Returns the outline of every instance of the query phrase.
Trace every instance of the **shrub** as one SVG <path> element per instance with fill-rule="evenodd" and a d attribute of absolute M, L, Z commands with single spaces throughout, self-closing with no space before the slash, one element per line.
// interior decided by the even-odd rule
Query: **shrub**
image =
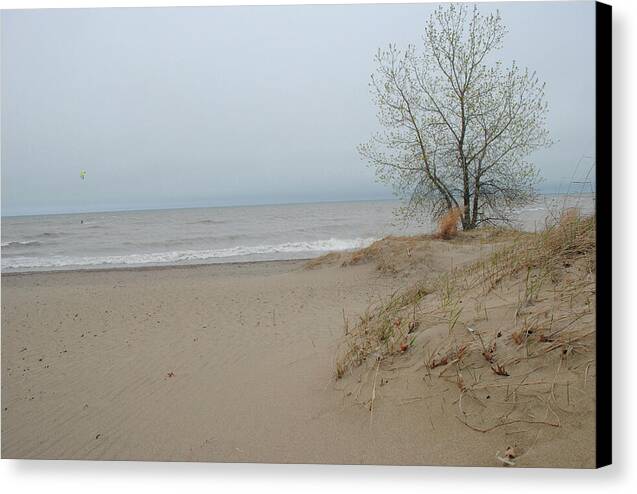
<path fill-rule="evenodd" d="M 440 219 L 438 225 L 438 231 L 434 234 L 434 238 L 447 240 L 456 236 L 458 229 L 458 223 L 462 217 L 463 211 L 461 207 L 454 207 L 445 213 Z"/>

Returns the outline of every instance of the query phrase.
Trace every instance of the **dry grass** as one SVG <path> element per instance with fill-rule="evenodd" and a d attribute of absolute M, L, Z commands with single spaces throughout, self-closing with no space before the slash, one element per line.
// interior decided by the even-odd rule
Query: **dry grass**
<path fill-rule="evenodd" d="M 355 328 L 347 337 L 340 355 L 337 359 L 337 378 L 342 377 L 353 366 L 358 367 L 371 356 L 381 359 L 390 354 L 401 353 L 408 349 L 413 340 L 412 333 L 419 327 L 419 322 L 414 318 L 405 318 L 398 316 L 398 311 L 402 308 L 415 305 L 420 300 L 434 290 L 430 287 L 425 285 L 417 285 L 399 294 L 394 294 L 386 305 L 375 310 L 371 310 L 361 315 Z"/>
<path fill-rule="evenodd" d="M 595 216 L 583 217 L 571 210 L 567 210 L 554 225 L 550 225 L 542 232 L 522 236 L 510 246 L 497 251 L 487 259 L 476 262 L 461 273 L 453 273 L 457 277 L 466 277 L 469 273 L 474 283 L 482 284 L 486 291 L 493 289 L 503 280 L 522 272 L 525 277 L 525 285 L 529 295 L 538 290 L 537 282 L 544 278 L 554 282 L 559 281 L 575 263 L 587 273 L 595 272 L 595 248 L 596 220 Z"/>
<path fill-rule="evenodd" d="M 448 240 L 456 236 L 458 232 L 458 224 L 463 214 L 463 208 L 458 207 L 454 207 L 447 212 L 440 218 L 437 232 L 432 236 L 436 239 Z"/>
<path fill-rule="evenodd" d="M 430 238 L 419 241 L 429 246 L 429 256 L 439 259 L 434 264 L 445 269 L 431 270 L 431 263 L 414 267 L 407 287 L 367 310 L 347 331 L 336 357 L 337 377 L 355 404 L 367 407 L 372 423 L 374 411 L 383 400 L 398 400 L 399 405 L 414 406 L 423 402 L 423 420 L 429 420 L 433 429 L 432 409 L 439 399 L 443 428 L 447 417 L 460 422 L 472 434 L 493 434 L 506 440 L 496 457 L 504 465 L 514 465 L 538 453 L 538 447 L 556 436 L 551 430 L 573 427 L 573 419 L 587 421 L 594 415 L 595 333 L 595 293 L 596 217 L 582 217 L 577 210 L 566 210 L 541 232 L 531 233 L 489 229 L 458 233 L 455 238 L 443 242 Z M 388 245 L 381 243 L 373 256 L 383 256 Z M 394 255 L 391 259 L 401 272 L 402 261 Z M 383 388 L 390 381 L 391 389 Z"/>
<path fill-rule="evenodd" d="M 337 356 L 337 378 L 342 378 L 367 362 L 376 369 L 382 361 L 395 366 L 398 359 L 421 362 L 428 375 L 452 383 L 458 391 L 459 420 L 473 430 L 485 432 L 510 424 L 523 424 L 559 427 L 559 418 L 554 410 L 574 410 L 578 403 L 571 394 L 580 390 L 574 383 L 587 384 L 593 359 L 595 324 L 595 217 L 584 217 L 570 209 L 542 232 L 531 234 L 506 233 L 509 244 L 466 266 L 461 266 L 425 280 L 392 296 L 388 301 L 367 311 L 345 338 Z M 475 242 L 484 237 L 475 232 L 463 240 Z M 476 412 L 466 411 L 468 401 L 476 406 Z M 487 409 L 496 411 L 489 415 Z"/>
<path fill-rule="evenodd" d="M 456 251 L 469 246 L 492 246 L 496 244 L 508 244 L 529 234 L 510 229 L 485 228 L 483 229 L 457 232 L 456 236 L 444 241 L 448 245 L 448 249 L 440 248 L 440 240 L 436 240 L 433 235 L 399 236 L 389 236 L 374 242 L 369 246 L 355 251 L 345 252 L 333 252 L 307 261 L 304 265 L 304 269 L 320 269 L 326 267 L 340 267 L 345 268 L 353 266 L 374 265 L 377 271 L 385 275 L 404 275 L 424 269 L 437 272 L 449 270 L 449 259 L 454 256 Z M 478 257 L 480 249 L 475 249 L 474 257 Z"/>
<path fill-rule="evenodd" d="M 304 264 L 304 268 L 309 270 L 314 269 L 337 262 L 340 258 L 341 254 L 337 252 L 332 252 L 309 260 Z"/>
<path fill-rule="evenodd" d="M 336 266 L 345 267 L 363 265 L 373 263 L 378 271 L 384 274 L 395 274 L 404 269 L 421 263 L 429 251 L 431 236 L 427 235 L 418 235 L 416 236 L 389 236 L 374 242 L 370 246 L 351 252 L 330 253 L 308 261 L 304 265 L 305 269 L 315 269 L 327 266 Z"/>

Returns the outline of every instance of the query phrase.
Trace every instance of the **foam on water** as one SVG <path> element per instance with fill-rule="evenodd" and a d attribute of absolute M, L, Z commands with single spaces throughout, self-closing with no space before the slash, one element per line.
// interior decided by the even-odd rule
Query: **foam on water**
<path fill-rule="evenodd" d="M 361 248 L 369 245 L 377 239 L 373 238 L 339 239 L 332 238 L 310 242 L 290 242 L 273 245 L 239 246 L 222 249 L 172 251 L 140 254 L 75 257 L 71 256 L 25 257 L 2 258 L 2 268 L 11 270 L 29 268 L 34 269 L 97 266 L 116 266 L 173 264 L 209 261 L 214 259 L 241 258 L 257 255 L 262 256 L 281 254 L 304 254 L 314 254 L 335 251 L 342 251 Z"/>
<path fill-rule="evenodd" d="M 2 248 L 20 247 L 25 246 L 36 246 L 41 245 L 41 243 L 37 241 L 12 241 L 8 242 L 3 242 L 0 244 Z"/>

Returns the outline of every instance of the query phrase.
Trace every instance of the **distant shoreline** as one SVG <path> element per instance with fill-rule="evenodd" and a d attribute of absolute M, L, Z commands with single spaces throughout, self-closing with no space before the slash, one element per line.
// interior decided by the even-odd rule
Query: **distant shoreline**
<path fill-rule="evenodd" d="M 8 215 L 0 214 L 0 219 L 9 218 L 15 218 L 39 216 L 80 215 L 88 214 L 115 213 L 153 212 L 179 210 L 216 209 L 245 208 L 273 207 L 324 204 L 358 203 L 373 202 L 400 202 L 400 199 L 393 198 L 369 199 L 334 200 L 312 201 L 304 201 L 273 203 L 259 203 L 243 204 L 221 205 L 180 206 L 168 207 L 155 207 L 124 209 L 112 209 L 63 212 L 37 213 L 14 214 Z"/>
<path fill-rule="evenodd" d="M 401 202 L 401 198 L 391 197 L 389 198 L 350 199 L 307 201 L 280 202 L 266 203 L 257 203 L 222 205 L 201 205 L 195 206 L 191 205 L 167 207 L 153 207 L 126 209 L 109 209 L 101 210 L 44 212 L 34 213 L 12 214 L 0 214 L 0 220 L 4 219 L 40 216 L 82 215 L 86 214 L 115 213 L 153 212 L 177 210 L 216 209 L 270 207 L 289 206 L 323 204 L 360 203 L 373 202 Z M 588 195 L 595 195 L 595 192 L 563 192 L 556 191 L 552 192 L 538 192 L 538 196 L 565 196 Z"/>

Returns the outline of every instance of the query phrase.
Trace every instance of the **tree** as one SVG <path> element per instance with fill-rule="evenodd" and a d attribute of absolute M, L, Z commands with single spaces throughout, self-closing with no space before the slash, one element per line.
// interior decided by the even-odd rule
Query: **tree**
<path fill-rule="evenodd" d="M 398 195 L 409 200 L 402 211 L 405 215 L 415 215 L 427 208 L 436 218 L 455 206 L 464 210 L 461 220 L 464 231 L 484 224 L 509 223 L 514 209 L 533 200 L 539 175 L 533 164 L 525 160 L 531 152 L 552 143 L 545 123 L 548 107 L 544 97 L 544 86 L 535 73 L 521 68 L 513 61 L 506 69 L 501 62 L 493 60 L 494 52 L 501 48 L 506 31 L 499 14 L 481 15 L 476 7 L 453 3 L 437 8 L 425 26 L 423 54 L 412 45 L 401 51 L 394 44 L 378 52 L 375 58 L 377 69 L 371 78 L 370 89 L 378 111 L 378 118 L 383 130 L 373 136 L 369 142 L 359 146 L 359 152 L 375 168 L 379 179 L 392 185 Z"/>

